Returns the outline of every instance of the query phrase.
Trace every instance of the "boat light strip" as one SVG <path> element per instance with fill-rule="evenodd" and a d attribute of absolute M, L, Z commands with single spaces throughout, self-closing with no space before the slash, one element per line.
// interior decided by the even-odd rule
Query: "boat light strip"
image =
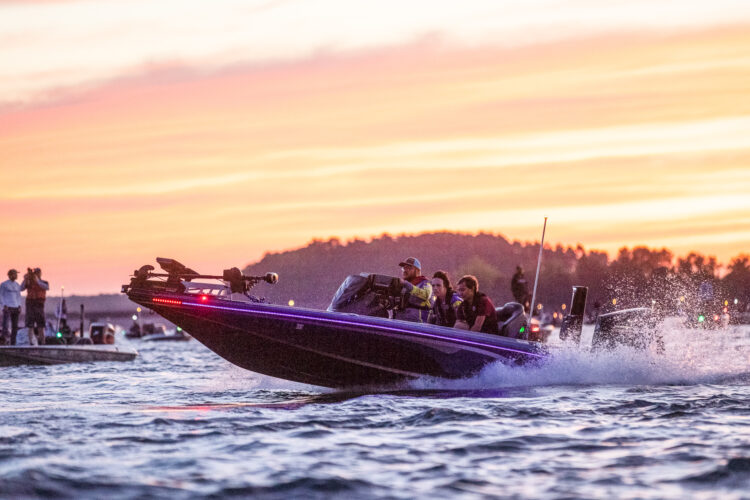
<path fill-rule="evenodd" d="M 152 302 L 157 303 L 167 304 L 174 305 L 181 305 L 184 303 L 180 300 L 170 299 L 154 297 L 153 299 L 152 297 Z"/>
<path fill-rule="evenodd" d="M 395 327 L 380 325 L 368 325 L 358 322 L 314 316 L 266 311 L 261 311 L 208 304 L 185 302 L 169 299 L 158 299 L 165 303 L 177 305 L 191 306 L 203 308 L 216 309 L 238 312 L 251 312 L 258 313 L 262 315 L 288 318 L 313 320 L 342 325 L 363 327 L 361 326 L 373 326 L 382 330 L 438 339 L 446 341 L 457 341 L 464 344 L 468 344 L 505 351 L 513 352 L 529 356 L 540 358 L 544 358 L 546 355 L 525 351 L 464 339 L 450 338 L 438 335 Z M 157 302 L 156 297 L 152 301 Z"/>

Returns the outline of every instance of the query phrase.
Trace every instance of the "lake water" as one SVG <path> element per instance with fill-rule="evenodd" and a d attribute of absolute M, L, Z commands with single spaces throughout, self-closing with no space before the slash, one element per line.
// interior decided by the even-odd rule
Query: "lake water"
<path fill-rule="evenodd" d="M 494 364 L 472 379 L 458 381 L 420 380 L 385 392 L 345 393 L 268 378 L 232 366 L 196 342 L 147 344 L 120 338 L 117 342 L 135 346 L 141 354 L 135 362 L 0 368 L 0 497 L 5 498 L 427 498 L 750 498 L 750 327 L 732 327 L 725 331 L 695 331 L 666 327 L 667 353 L 664 357 L 624 350 L 596 355 L 582 351 L 563 351 L 542 368 L 514 368 Z"/>

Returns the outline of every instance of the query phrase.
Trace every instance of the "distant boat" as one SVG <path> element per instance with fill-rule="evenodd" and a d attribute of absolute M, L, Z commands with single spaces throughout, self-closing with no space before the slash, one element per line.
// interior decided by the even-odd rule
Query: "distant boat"
<path fill-rule="evenodd" d="M 106 361 L 133 361 L 139 353 L 133 349 L 113 345 L 114 339 L 114 327 L 108 323 L 91 323 L 90 328 L 90 337 L 78 340 L 80 343 L 69 345 L 63 344 L 45 345 L 41 346 L 37 345 L 0 346 L 0 366 L 37 365 L 46 365 L 70 363 Z M 28 331 L 25 327 L 18 332 L 18 339 L 28 338 Z M 87 343 L 81 342 L 81 340 L 90 341 Z"/>
<path fill-rule="evenodd" d="M 143 341 L 189 341 L 192 337 L 181 329 L 180 330 L 174 329 L 170 330 L 163 324 L 145 323 L 142 329 L 138 323 L 134 323 L 130 330 L 125 333 L 125 336 L 129 338 L 137 338 Z"/>
<path fill-rule="evenodd" d="M 166 331 L 163 332 L 155 333 L 142 336 L 140 339 L 147 342 L 160 341 L 187 341 L 191 340 L 191 336 L 185 332 L 181 330 L 177 331 L 178 330 Z"/>

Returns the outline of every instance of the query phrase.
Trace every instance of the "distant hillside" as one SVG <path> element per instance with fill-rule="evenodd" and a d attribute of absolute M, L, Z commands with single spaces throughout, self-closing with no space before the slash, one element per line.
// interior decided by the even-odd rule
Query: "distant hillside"
<path fill-rule="evenodd" d="M 69 320 L 77 320 L 80 316 L 80 305 L 84 304 L 84 313 L 86 317 L 91 320 L 99 318 L 129 316 L 136 312 L 137 305 L 132 302 L 123 294 L 102 294 L 94 296 L 76 296 L 76 295 L 65 297 L 67 311 Z M 60 296 L 48 296 L 45 305 L 45 311 L 48 316 L 54 315 L 60 301 Z"/>
<path fill-rule="evenodd" d="M 300 307 L 325 308 L 340 284 L 349 274 L 372 273 L 400 276 L 399 262 L 410 256 L 418 257 L 424 266 L 423 274 L 429 278 L 437 270 L 447 270 L 454 283 L 465 273 L 478 276 L 481 291 L 487 293 L 498 306 L 511 301 L 510 282 L 517 265 L 523 266 L 531 288 L 534 281 L 539 243 L 510 242 L 504 236 L 485 233 L 474 235 L 439 232 L 395 237 L 385 234 L 369 242 L 355 240 L 343 243 L 337 239 L 314 240 L 303 248 L 265 255 L 260 261 L 245 268 L 244 274 L 261 275 L 272 270 L 281 276 L 277 285 L 259 284 L 251 291 L 276 303 L 285 304 L 292 299 Z M 750 308 L 750 256 L 740 255 L 725 267 L 712 258 L 693 253 L 676 259 L 668 249 L 653 250 L 645 247 L 622 248 L 612 260 L 601 251 L 587 251 L 581 247 L 545 246 L 536 304 L 543 304 L 545 312 L 559 311 L 569 303 L 573 285 L 589 286 L 587 305 L 590 311 L 597 302 L 603 310 L 658 304 L 666 309 L 689 306 L 700 284 L 711 280 L 720 301 L 728 300 L 739 312 Z M 138 307 L 123 294 L 104 295 L 66 298 L 70 320 L 77 320 L 80 305 L 84 304 L 88 320 L 111 317 L 128 318 Z M 48 315 L 53 314 L 60 298 L 49 296 L 46 309 Z"/>
<path fill-rule="evenodd" d="M 484 233 L 473 235 L 442 232 L 394 237 L 386 234 L 370 242 L 356 240 L 343 244 L 337 239 L 311 242 L 307 247 L 296 250 L 268 254 L 259 262 L 244 269 L 245 274 L 260 274 L 270 271 L 279 273 L 280 279 L 277 285 L 258 285 L 257 292 L 275 302 L 285 303 L 292 298 L 298 306 L 325 308 L 338 287 L 347 275 L 363 272 L 400 276 L 398 262 L 412 255 L 420 259 L 425 276 L 430 277 L 437 270 L 446 270 L 454 281 L 464 274 L 474 274 L 479 278 L 480 290 L 488 293 L 498 305 L 511 300 L 510 281 L 517 265 L 523 266 L 529 279 L 533 279 L 539 245 L 508 241 L 503 236 Z M 560 284 L 553 291 L 544 277 L 545 272 L 558 276 L 560 267 L 568 274 L 576 268 L 576 251 L 560 248 L 553 250 L 545 250 L 544 270 L 540 284 L 539 301 L 553 300 L 560 303 L 569 301 L 572 281 Z"/>
<path fill-rule="evenodd" d="M 439 232 L 395 237 L 385 234 L 369 242 L 358 240 L 343 243 L 336 238 L 326 241 L 314 240 L 304 248 L 265 255 L 260 261 L 245 268 L 245 274 L 259 275 L 269 271 L 277 272 L 280 277 L 278 285 L 259 284 L 254 292 L 276 303 L 286 303 L 290 300 L 303 307 L 325 308 L 338 287 L 347 275 L 364 272 L 400 276 L 398 263 L 411 255 L 422 261 L 424 275 L 430 278 L 436 270 L 447 270 L 454 283 L 464 274 L 472 274 L 478 277 L 480 290 L 488 294 L 498 306 L 512 300 L 510 281 L 517 265 L 522 265 L 532 289 L 540 243 L 509 242 L 504 236 L 484 233 L 473 235 Z M 598 303 L 603 311 L 658 303 L 667 310 L 690 305 L 701 282 L 711 281 L 717 292 L 717 300 L 737 301 L 736 309 L 746 310 L 750 297 L 750 257 L 744 254 L 737 257 L 726 267 L 714 259 L 693 252 L 678 259 L 667 249 L 652 250 L 645 247 L 622 248 L 611 261 L 605 252 L 586 250 L 580 245 L 575 248 L 545 246 L 536 303 L 543 304 L 546 312 L 561 310 L 563 304 L 569 303 L 574 285 L 589 286 L 588 303 L 589 310 Z M 723 270 L 728 271 L 721 279 L 718 274 Z"/>

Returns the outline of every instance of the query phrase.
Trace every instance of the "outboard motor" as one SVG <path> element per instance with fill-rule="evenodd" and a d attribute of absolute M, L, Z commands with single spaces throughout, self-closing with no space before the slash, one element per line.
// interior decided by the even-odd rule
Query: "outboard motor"
<path fill-rule="evenodd" d="M 346 278 L 335 294 L 327 310 L 333 312 L 353 313 L 362 315 L 380 317 L 389 317 L 389 311 L 401 305 L 402 297 L 401 291 L 402 287 L 400 280 L 395 277 L 363 273 L 359 275 L 351 275 Z"/>
<path fill-rule="evenodd" d="M 496 311 L 498 322 L 499 335 L 512 338 L 527 339 L 528 335 L 528 327 L 526 324 L 526 318 L 524 312 L 524 308 L 522 304 L 515 302 L 510 302 L 501 307 L 497 307 Z"/>
<path fill-rule="evenodd" d="M 571 301 L 570 312 L 563 320 L 560 331 L 559 336 L 562 341 L 571 341 L 579 345 L 581 336 L 585 311 L 585 306 L 588 288 L 584 286 L 573 286 L 573 293 Z"/>
<path fill-rule="evenodd" d="M 115 333 L 114 326 L 108 323 L 92 323 L 90 326 L 90 338 L 93 344 L 115 344 Z"/>
<path fill-rule="evenodd" d="M 655 340 L 657 345 L 657 352 L 663 353 L 664 345 L 662 337 L 657 328 L 657 317 L 650 308 L 633 308 L 600 315 L 597 319 L 592 340 L 592 350 L 605 349 L 612 349 L 621 345 L 644 350 L 650 346 L 651 342 Z"/>

